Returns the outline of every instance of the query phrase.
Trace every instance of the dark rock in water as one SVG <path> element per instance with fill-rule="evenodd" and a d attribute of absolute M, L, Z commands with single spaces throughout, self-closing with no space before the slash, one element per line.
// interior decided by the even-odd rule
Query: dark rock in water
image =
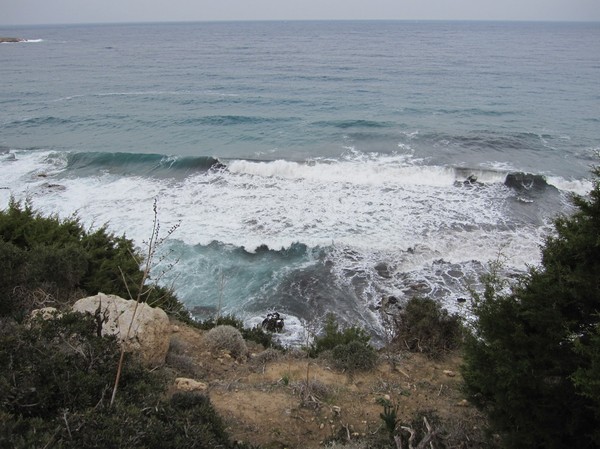
<path fill-rule="evenodd" d="M 545 178 L 541 175 L 537 175 L 529 173 L 509 173 L 506 177 L 504 184 L 508 187 L 514 189 L 518 191 L 524 191 L 541 190 L 545 189 L 548 185 Z"/>
<path fill-rule="evenodd" d="M 458 303 L 464 303 L 468 300 L 467 299 L 463 297 L 460 297 L 456 299 Z"/>
<path fill-rule="evenodd" d="M 64 185 L 49 183 L 45 183 L 40 186 L 47 189 L 63 191 L 67 189 L 66 188 Z"/>
<path fill-rule="evenodd" d="M 24 42 L 25 40 L 25 39 L 13 37 L 0 37 L 0 43 L 13 43 Z"/>
<path fill-rule="evenodd" d="M 386 297 L 384 296 L 381 301 L 380 305 L 375 310 L 380 310 L 382 309 L 389 314 L 389 312 L 395 313 L 395 311 L 403 309 L 402 308 L 400 301 L 397 297 L 391 295 Z"/>
<path fill-rule="evenodd" d="M 454 186 L 459 187 L 464 186 L 469 187 L 480 186 L 484 185 L 480 182 L 478 182 L 478 179 L 476 175 L 472 174 L 468 175 L 470 176 L 467 176 L 466 180 L 462 182 L 458 181 L 455 181 Z"/>
<path fill-rule="evenodd" d="M 380 263 L 379 263 L 374 267 L 379 276 L 380 276 L 387 279 L 391 278 L 389 267 L 386 263 L 382 262 Z"/>
<path fill-rule="evenodd" d="M 268 313 L 266 318 L 262 321 L 262 328 L 270 332 L 282 332 L 284 325 L 284 320 L 277 311 L 272 313 Z"/>
<path fill-rule="evenodd" d="M 471 184 L 477 182 L 477 178 L 474 174 L 470 174 L 472 175 L 468 176 L 465 182 Z"/>
<path fill-rule="evenodd" d="M 211 165 L 210 169 L 213 170 L 223 170 L 227 168 L 227 166 L 223 163 L 219 161 L 217 161 Z"/>

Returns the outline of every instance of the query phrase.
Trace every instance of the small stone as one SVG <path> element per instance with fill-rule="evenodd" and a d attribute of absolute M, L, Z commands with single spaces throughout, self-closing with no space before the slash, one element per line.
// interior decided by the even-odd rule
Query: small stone
<path fill-rule="evenodd" d="M 176 333 L 180 331 L 180 329 L 178 325 L 173 325 L 171 329 L 173 333 Z"/>
<path fill-rule="evenodd" d="M 444 370 L 443 372 L 446 376 L 451 377 L 455 377 L 456 375 L 457 374 L 453 371 L 449 370 Z"/>
<path fill-rule="evenodd" d="M 332 410 L 335 415 L 339 415 L 341 412 L 341 407 L 337 406 L 332 406 Z"/>
<path fill-rule="evenodd" d="M 175 382 L 175 386 L 177 390 L 189 392 L 196 391 L 203 391 L 207 390 L 208 386 L 206 383 L 200 382 L 193 379 L 185 378 L 176 378 Z"/>
<path fill-rule="evenodd" d="M 384 400 L 388 401 L 392 400 L 391 399 L 390 395 L 386 394 L 383 397 Z"/>
<path fill-rule="evenodd" d="M 324 423 L 321 423 L 319 426 L 320 429 L 323 429 L 324 427 Z"/>
<path fill-rule="evenodd" d="M 457 403 L 457 406 L 466 407 L 470 406 L 469 405 L 469 402 L 465 399 L 463 399 Z"/>
<path fill-rule="evenodd" d="M 32 310 L 30 314 L 31 319 L 35 319 L 41 317 L 42 320 L 47 321 L 56 318 L 61 318 L 62 314 L 59 314 L 57 309 L 53 307 L 44 307 L 44 308 Z"/>

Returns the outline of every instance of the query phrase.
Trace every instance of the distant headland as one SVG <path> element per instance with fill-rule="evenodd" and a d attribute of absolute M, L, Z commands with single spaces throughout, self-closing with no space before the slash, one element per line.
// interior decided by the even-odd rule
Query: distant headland
<path fill-rule="evenodd" d="M 0 37 L 0 43 L 15 43 L 27 41 L 25 39 L 13 37 Z"/>

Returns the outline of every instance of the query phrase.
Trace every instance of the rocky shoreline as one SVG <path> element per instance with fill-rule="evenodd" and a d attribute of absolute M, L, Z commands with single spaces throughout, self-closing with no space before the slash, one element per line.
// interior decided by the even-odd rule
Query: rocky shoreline
<path fill-rule="evenodd" d="M 0 43 L 14 43 L 25 42 L 26 40 L 27 39 L 12 37 L 0 37 Z"/>

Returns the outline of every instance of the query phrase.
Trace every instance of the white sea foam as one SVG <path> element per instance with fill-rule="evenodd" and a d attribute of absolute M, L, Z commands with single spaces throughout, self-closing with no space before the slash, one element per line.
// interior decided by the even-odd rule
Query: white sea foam
<path fill-rule="evenodd" d="M 42 209 L 68 216 L 76 211 L 86 220 L 99 224 L 106 223 L 140 241 L 147 235 L 149 222 L 142 218 L 150 216 L 152 200 L 159 196 L 161 213 L 166 222 L 183 221 L 180 236 L 187 244 L 205 244 L 215 240 L 249 249 L 265 244 L 272 248 L 288 247 L 297 240 L 310 246 L 327 246 L 333 243 L 370 250 L 406 249 L 420 243 L 449 256 L 452 251 L 470 253 L 468 242 L 474 231 L 482 230 L 482 239 L 487 231 L 502 226 L 507 219 L 503 205 L 510 192 L 499 183 L 477 188 L 465 188 L 453 185 L 456 178 L 453 170 L 441 167 L 405 166 L 375 162 L 361 164 L 353 162 L 302 164 L 284 161 L 265 163 L 237 161 L 230 164 L 229 171 L 197 174 L 180 182 L 136 177 L 119 177 L 107 174 L 83 178 L 52 179 L 51 184 L 62 184 L 66 190 L 47 188 L 48 180 L 64 168 L 64 160 L 47 152 L 36 152 L 17 156 L 4 178 L 6 187 L 2 195 L 32 196 Z M 507 227 L 508 234 L 515 230 Z"/>
<path fill-rule="evenodd" d="M 298 180 L 321 182 L 344 183 L 355 185 L 413 185 L 450 186 L 457 180 L 453 169 L 446 167 L 405 165 L 404 158 L 396 159 L 389 157 L 383 157 L 377 160 L 363 161 L 358 160 L 335 162 L 318 161 L 308 164 L 280 160 L 272 162 L 257 162 L 242 160 L 234 161 L 229 164 L 229 171 L 233 173 Z"/>
<path fill-rule="evenodd" d="M 113 232 L 124 233 L 139 244 L 150 236 L 153 215 L 152 202 L 158 197 L 159 216 L 164 230 L 179 221 L 177 251 L 216 241 L 251 251 L 264 244 L 273 249 L 287 248 L 297 241 L 312 247 L 326 248 L 334 278 L 340 285 L 339 291 L 352 291 L 364 306 L 353 305 L 351 312 L 377 333 L 383 332 L 372 310 L 383 295 L 403 296 L 407 285 L 427 285 L 431 292 L 450 299 L 462 294 L 463 285 L 454 286 L 446 273 L 456 265 L 468 279 L 475 279 L 475 270 L 502 254 L 509 255 L 508 265 L 518 270 L 539 262 L 539 246 L 548 228 L 511 218 L 509 209 L 514 193 L 499 181 L 503 176 L 484 170 L 477 172 L 478 177 L 489 177 L 490 183 L 474 186 L 454 183 L 465 171 L 419 165 L 413 166 L 405 159 L 389 157 L 362 161 L 318 161 L 308 164 L 280 161 L 266 163 L 235 161 L 225 170 L 196 173 L 181 180 L 115 175 L 101 171 L 95 176 L 78 177 L 66 171 L 66 155 L 47 151 L 17 152 L 14 160 L 1 161 L 0 207 L 5 207 L 12 195 L 18 200 L 31 199 L 35 208 L 64 217 L 77 213 L 87 227 L 107 224 Z M 200 298 L 214 298 L 214 282 L 193 276 L 213 276 L 211 262 L 190 258 L 175 269 L 184 280 L 183 299 L 192 305 Z M 252 293 L 243 285 L 232 287 L 228 307 L 237 312 L 260 291 L 260 286 Z M 290 314 L 288 330 L 281 336 L 283 342 L 293 343 L 304 339 L 298 319 Z M 382 260 L 388 267 L 388 277 L 382 277 L 375 268 Z M 269 283 L 277 285 L 278 281 L 269 276 Z M 178 285 L 176 272 L 171 279 Z M 300 264 L 293 269 L 304 270 Z"/>
<path fill-rule="evenodd" d="M 592 190 L 593 186 L 593 182 L 589 180 L 567 180 L 561 177 L 555 176 L 548 176 L 547 179 L 548 184 L 552 185 L 562 191 L 571 192 L 583 196 L 588 194 Z"/>

